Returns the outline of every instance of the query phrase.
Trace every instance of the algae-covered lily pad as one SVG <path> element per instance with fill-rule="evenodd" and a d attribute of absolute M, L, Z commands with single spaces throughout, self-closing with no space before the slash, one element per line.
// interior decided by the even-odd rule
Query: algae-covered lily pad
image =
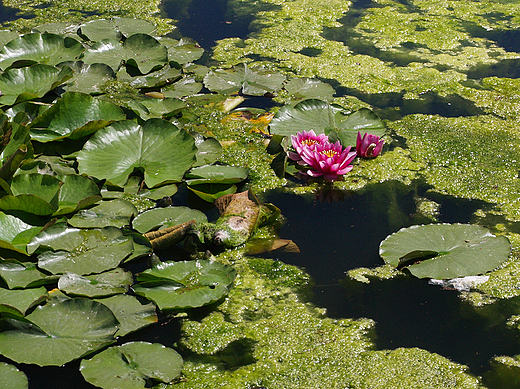
<path fill-rule="evenodd" d="M 489 230 L 481 226 L 464 224 L 431 224 L 404 228 L 386 238 L 380 245 L 380 256 L 389 264 L 399 269 L 406 268 L 413 275 L 419 278 L 450 279 L 460 277 L 482 274 L 497 268 L 508 259 L 511 248 L 509 240 L 504 236 L 493 236 Z"/>
<path fill-rule="evenodd" d="M 207 88 L 212 91 L 227 94 L 238 92 L 241 90 L 243 94 L 256 96 L 260 96 L 270 92 L 275 92 L 282 88 L 285 78 L 281 73 L 261 68 L 250 68 L 245 64 L 240 64 L 231 69 L 226 70 L 220 69 L 209 72 L 204 78 L 204 83 Z"/>
<path fill-rule="evenodd" d="M 198 307 L 216 302 L 228 293 L 236 276 L 236 271 L 230 266 L 224 265 L 214 261 L 203 260 L 177 262 L 169 261 L 160 264 L 139 274 L 136 279 L 141 282 L 133 287 L 136 294 L 141 295 L 155 302 L 160 309 L 181 309 Z"/>
<path fill-rule="evenodd" d="M 138 215 L 132 222 L 132 227 L 140 233 L 144 233 L 157 228 L 163 228 L 175 226 L 195 219 L 198 222 L 206 222 L 207 218 L 205 214 L 198 210 L 182 206 L 173 207 L 155 208 L 144 212 Z"/>
<path fill-rule="evenodd" d="M 38 256 L 38 266 L 54 274 L 61 274 L 68 272 L 83 275 L 102 272 L 117 267 L 121 261 L 132 253 L 134 246 L 131 237 L 124 236 L 120 230 L 114 227 L 107 227 L 100 229 L 82 230 L 61 225 L 57 225 L 49 228 L 31 240 L 28 250 L 33 252 L 40 246 L 50 247 L 53 251 L 45 251 Z"/>
<path fill-rule="evenodd" d="M 44 33 L 31 33 L 22 35 L 6 44 L 0 51 L 0 69 L 4 70 L 13 64 L 21 64 L 25 65 L 33 63 L 41 63 L 51 65 L 55 65 L 62 62 L 76 59 L 84 51 L 84 47 L 75 39 L 54 34 Z"/>
<path fill-rule="evenodd" d="M 19 320 L 9 320 L 10 329 L 0 332 L 0 354 L 20 363 L 36 364 L 40 366 L 60 366 L 64 364 L 105 346 L 115 341 L 114 335 L 118 328 L 118 322 L 110 309 L 100 303 L 88 299 L 76 298 L 56 303 L 38 307 L 25 318 L 30 322 Z"/>
<path fill-rule="evenodd" d="M 109 389 L 142 389 L 150 379 L 164 383 L 168 383 L 181 374 L 183 363 L 182 357 L 174 350 L 157 343 L 139 342 L 130 342 L 116 347 L 112 347 L 98 354 L 91 359 L 81 361 L 80 370 L 86 381 L 98 387 Z"/>
<path fill-rule="evenodd" d="M 98 178 L 105 178 L 116 185 L 122 185 L 127 181 L 127 177 L 137 168 L 144 170 L 144 179 L 149 189 L 166 181 L 180 182 L 184 174 L 195 161 L 196 148 L 193 137 L 185 131 L 166 121 L 159 119 L 150 119 L 141 125 L 129 120 L 117 122 L 96 132 L 89 140 L 78 154 L 79 171 Z"/>
<path fill-rule="evenodd" d="M 28 389 L 28 380 L 25 374 L 17 369 L 15 366 L 2 362 L 0 362 L 0 388 L 19 389 Z"/>
<path fill-rule="evenodd" d="M 340 140 L 343 146 L 355 146 L 358 131 L 363 133 L 367 132 L 377 136 L 383 136 L 385 132 L 385 126 L 381 119 L 372 111 L 366 108 L 363 108 L 348 115 L 342 108 L 317 99 L 307 99 L 293 106 L 285 106 L 281 108 L 270 122 L 270 133 L 289 137 L 299 132 L 313 130 L 316 134 L 329 133 L 334 132 L 335 136 Z"/>
<path fill-rule="evenodd" d="M 120 268 L 117 268 L 110 271 L 105 272 L 88 276 L 82 276 L 72 273 L 67 273 L 60 277 L 58 284 L 59 289 L 69 295 L 92 297 L 100 297 L 123 293 L 127 292 L 130 286 L 133 282 L 133 278 L 132 273 Z"/>

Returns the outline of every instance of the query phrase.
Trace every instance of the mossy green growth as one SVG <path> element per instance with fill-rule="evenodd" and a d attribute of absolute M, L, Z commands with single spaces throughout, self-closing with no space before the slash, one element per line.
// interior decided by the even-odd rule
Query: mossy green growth
<path fill-rule="evenodd" d="M 233 389 L 260 386 L 289 389 L 312 388 L 449 388 L 483 388 L 478 379 L 468 374 L 465 366 L 454 363 L 443 357 L 420 349 L 375 350 L 371 334 L 375 323 L 368 319 L 349 319 L 335 320 L 324 317 L 324 311 L 302 301 L 292 284 L 283 281 L 299 271 L 276 261 L 237 257 L 234 266 L 239 270 L 235 288 L 231 291 L 225 302 L 200 321 L 184 320 L 182 327 L 182 338 L 179 345 L 187 351 L 184 368 L 185 381 L 173 386 L 179 388 L 217 387 Z M 242 356 L 238 362 L 228 357 L 235 354 Z M 300 277 L 302 284 L 306 284 L 306 277 Z"/>

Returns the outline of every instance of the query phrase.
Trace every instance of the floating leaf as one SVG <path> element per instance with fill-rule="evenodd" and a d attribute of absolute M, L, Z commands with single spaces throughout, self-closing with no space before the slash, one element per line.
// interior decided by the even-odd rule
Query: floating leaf
<path fill-rule="evenodd" d="M 11 105 L 22 102 L 37 99 L 42 97 L 48 92 L 72 77 L 73 73 L 72 69 L 65 66 L 60 69 L 53 66 L 42 64 L 36 64 L 31 66 L 18 69 L 9 69 L 0 75 L 0 105 Z"/>
<path fill-rule="evenodd" d="M 214 261 L 203 260 L 177 262 L 169 261 L 160 264 L 139 274 L 136 278 L 140 283 L 132 287 L 136 294 L 141 295 L 155 302 L 160 309 L 181 309 L 198 307 L 215 302 L 227 294 L 236 276 L 236 271 L 230 266 L 224 265 Z"/>
<path fill-rule="evenodd" d="M 84 51 L 84 47 L 75 39 L 54 34 L 44 33 L 31 33 L 22 35 L 6 44 L 0 51 L 0 69 L 4 70 L 13 64 L 21 63 L 24 65 L 35 63 L 54 65 L 66 61 L 74 60 Z"/>
<path fill-rule="evenodd" d="M 395 267 L 406 268 L 410 273 L 419 278 L 449 279 L 474 275 L 482 274 L 497 268 L 508 259 L 511 247 L 508 239 L 504 236 L 494 236 L 485 228 L 477 225 L 457 224 L 431 224 L 404 228 L 386 238 L 380 245 L 380 255 L 386 262 Z"/>
<path fill-rule="evenodd" d="M 105 178 L 116 185 L 123 185 L 134 169 L 139 168 L 144 169 L 144 179 L 146 184 L 150 188 L 167 181 L 179 182 L 188 168 L 194 163 L 196 150 L 193 138 L 184 130 L 178 128 L 169 122 L 159 119 L 151 119 L 140 125 L 132 121 L 120 121 L 95 133 L 78 154 L 79 171 L 98 178 Z"/>
<path fill-rule="evenodd" d="M 54 274 L 62 274 L 66 272 L 70 272 L 81 275 L 102 272 L 117 267 L 122 260 L 133 252 L 133 243 L 131 238 L 125 237 L 119 229 L 112 227 L 108 227 L 100 229 L 82 230 L 59 224 L 49 228 L 33 238 L 28 247 L 29 251 L 33 252 L 40 246 L 48 246 L 55 251 L 45 251 L 38 256 L 38 266 Z"/>
<path fill-rule="evenodd" d="M 152 71 L 162 67 L 168 63 L 168 50 L 154 38 L 148 35 L 139 33 L 130 36 L 124 41 L 123 46 L 125 50 L 125 57 L 126 63 L 138 69 L 142 74 L 146 74 Z"/>
<path fill-rule="evenodd" d="M 40 232 L 42 228 L 33 226 L 26 223 L 17 217 L 0 212 L 0 248 L 15 251 L 27 255 L 26 248 L 29 240 Z"/>
<path fill-rule="evenodd" d="M 54 216 L 68 214 L 87 207 L 101 200 L 101 193 L 94 181 L 87 177 L 75 174 L 63 176 L 63 184 L 60 189 L 58 201 L 58 210 L 52 215 Z"/>
<path fill-rule="evenodd" d="M 60 100 L 31 123 L 31 134 L 33 138 L 41 142 L 46 142 L 67 137 L 73 139 L 77 139 L 91 134 L 115 121 L 124 120 L 125 116 L 122 110 L 117 106 L 107 101 L 103 100 L 97 99 L 87 94 L 76 92 L 66 92 Z"/>
<path fill-rule="evenodd" d="M 24 313 L 30 308 L 40 303 L 46 299 L 47 295 L 47 291 L 45 287 L 41 287 L 39 288 L 31 289 L 15 290 L 11 290 L 3 288 L 0 288 L 0 304 L 7 305 L 15 308 L 22 313 Z"/>
<path fill-rule="evenodd" d="M 10 320 L 11 329 L 0 332 L 0 353 L 10 359 L 19 363 L 36 364 L 40 366 L 60 366 L 114 342 L 114 336 L 119 324 L 110 309 L 100 303 L 87 299 L 75 298 L 56 303 L 38 307 L 26 317 L 32 324 L 17 320 Z"/>
<path fill-rule="evenodd" d="M 32 287 L 50 283 L 56 280 L 56 276 L 50 276 L 40 271 L 34 263 L 22 263 L 12 259 L 0 261 L 0 276 L 6 283 L 10 289 Z"/>
<path fill-rule="evenodd" d="M 113 312 L 120 324 L 119 328 L 115 335 L 116 337 L 124 336 L 156 322 L 158 321 L 155 305 L 151 302 L 142 305 L 136 297 L 125 294 L 119 294 L 114 296 L 95 300 L 107 306 Z"/>
<path fill-rule="evenodd" d="M 120 268 L 117 268 L 110 271 L 88 276 L 83 276 L 72 273 L 66 273 L 58 280 L 58 288 L 67 295 L 91 297 L 100 297 L 109 296 L 117 294 L 126 293 L 133 282 L 133 277 L 132 273 Z"/>
<path fill-rule="evenodd" d="M 109 389 L 142 389 L 150 379 L 164 383 L 168 383 L 181 374 L 183 363 L 182 357 L 174 350 L 157 343 L 137 342 L 130 342 L 117 347 L 112 347 L 98 354 L 91 359 L 81 361 L 80 370 L 86 381 L 98 387 Z"/>
<path fill-rule="evenodd" d="M 80 26 L 80 33 L 92 41 L 98 41 L 106 38 L 119 39 L 123 36 L 127 37 L 136 33 L 141 33 L 148 34 L 153 32 L 156 28 L 154 24 L 144 20 L 129 18 L 123 18 L 117 17 L 110 20 L 102 20 L 104 19 L 90 21 Z"/>
<path fill-rule="evenodd" d="M 109 80 L 115 79 L 116 75 L 111 67 L 105 64 L 98 63 L 86 64 L 80 61 L 74 62 L 64 62 L 58 66 L 69 66 L 74 72 L 74 76 L 68 81 L 64 87 L 65 90 L 69 92 L 78 92 L 94 94 L 99 94 L 103 91 L 101 87 Z"/>
<path fill-rule="evenodd" d="M 219 141 L 214 138 L 208 138 L 199 140 L 197 138 L 195 142 L 198 150 L 196 156 L 197 159 L 196 166 L 202 166 L 211 164 L 215 162 L 220 158 L 222 151 L 222 147 Z"/>
<path fill-rule="evenodd" d="M 25 374 L 17 369 L 15 366 L 2 362 L 0 362 L 0 388 L 13 389 L 28 389 L 28 380 Z"/>
<path fill-rule="evenodd" d="M 188 185 L 193 185 L 213 183 L 224 184 L 231 184 L 240 182 L 246 179 L 249 173 L 248 169 L 240 167 L 223 165 L 207 165 L 193 168 L 185 174 L 186 181 Z"/>
<path fill-rule="evenodd" d="M 286 77 L 279 72 L 276 72 L 262 68 L 251 69 L 245 64 L 240 64 L 231 69 L 219 69 L 209 72 L 204 78 L 204 83 L 207 88 L 212 91 L 224 94 L 238 93 L 241 89 L 243 94 L 249 95 L 260 96 L 269 93 L 275 92 L 281 89 Z"/>
<path fill-rule="evenodd" d="M 111 68 L 116 73 L 125 57 L 124 45 L 117 39 L 105 38 L 93 44 L 90 48 L 86 50 L 81 60 L 86 64 L 92 65 L 90 64 L 100 63 L 105 64 Z"/>
<path fill-rule="evenodd" d="M 178 41 L 174 39 L 166 37 L 160 37 L 159 42 L 165 46 L 168 50 L 169 59 L 176 62 L 180 64 L 184 64 L 195 61 L 201 57 L 204 53 L 204 49 L 194 40 L 190 38 L 183 37 Z"/>
<path fill-rule="evenodd" d="M 173 207 L 155 208 L 144 212 L 138 215 L 132 222 L 132 227 L 140 233 L 144 233 L 152 230 L 160 227 L 160 229 L 177 225 L 188 221 L 195 220 L 199 222 L 206 222 L 207 220 L 205 214 L 198 210 L 180 206 Z"/>
<path fill-rule="evenodd" d="M 284 88 L 287 92 L 289 96 L 288 96 L 291 102 L 296 102 L 308 99 L 319 99 L 327 102 L 331 102 L 335 93 L 334 88 L 329 84 L 323 82 L 317 79 L 312 79 L 303 77 L 301 78 L 292 78 L 285 84 Z"/>
<path fill-rule="evenodd" d="M 116 199 L 109 201 L 103 201 L 89 209 L 81 210 L 68 220 L 68 222 L 71 226 L 79 228 L 99 228 L 111 226 L 118 227 L 122 227 L 130 224 L 130 219 L 138 213 L 136 207 L 128 201 L 121 199 Z"/>
<path fill-rule="evenodd" d="M 186 103 L 176 98 L 170 98 L 158 99 L 153 98 L 149 99 L 144 99 L 139 102 L 146 107 L 148 111 L 148 117 L 170 117 L 181 111 L 182 109 L 186 107 Z"/>
<path fill-rule="evenodd" d="M 236 193 L 237 189 L 236 185 L 230 184 L 200 184 L 196 185 L 191 185 L 187 188 L 208 203 L 212 203 L 218 198 L 228 194 L 232 194 Z"/>
<path fill-rule="evenodd" d="M 184 78 L 176 82 L 163 88 L 162 92 L 165 98 L 180 98 L 194 95 L 200 92 L 202 88 L 202 84 L 199 82 L 197 82 L 195 78 Z"/>

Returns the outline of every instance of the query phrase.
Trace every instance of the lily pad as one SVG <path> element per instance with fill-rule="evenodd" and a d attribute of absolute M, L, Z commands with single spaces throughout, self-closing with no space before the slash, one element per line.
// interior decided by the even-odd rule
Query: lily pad
<path fill-rule="evenodd" d="M 121 199 L 116 199 L 109 201 L 103 201 L 91 208 L 81 210 L 68 220 L 68 222 L 71 226 L 79 228 L 99 228 L 111 226 L 118 227 L 122 227 L 130 224 L 130 219 L 138 213 L 136 207 L 128 201 Z"/>
<path fill-rule="evenodd" d="M 65 90 L 69 92 L 79 92 L 93 94 L 99 94 L 103 92 L 102 86 L 108 81 L 115 79 L 116 76 L 113 69 L 108 65 L 99 63 L 87 64 L 81 61 L 74 62 L 64 62 L 58 66 L 69 66 L 74 72 L 74 76 L 68 81 L 64 87 Z"/>
<path fill-rule="evenodd" d="M 25 34 L 7 43 L 0 51 L 0 69 L 4 70 L 12 65 L 22 64 L 24 66 L 35 63 L 54 65 L 62 62 L 76 59 L 84 50 L 82 44 L 76 40 L 69 37 L 63 37 L 59 35 L 46 33 L 32 33 Z"/>
<path fill-rule="evenodd" d="M 213 183 L 224 184 L 231 184 L 240 182 L 246 179 L 249 173 L 248 169 L 236 166 L 218 165 L 207 165 L 193 168 L 185 174 L 186 181 L 188 185 L 193 185 Z"/>
<path fill-rule="evenodd" d="M 37 227 L 26 223 L 17 217 L 0 212 L 0 248 L 15 251 L 27 255 L 26 247 L 30 239 L 41 231 L 42 227 Z"/>
<path fill-rule="evenodd" d="M 489 230 L 481 226 L 464 224 L 431 224 L 404 228 L 386 238 L 380 245 L 380 256 L 389 264 L 398 268 L 405 268 L 413 275 L 420 278 L 449 279 L 482 274 L 495 269 L 507 260 L 512 246 L 506 236 L 493 236 Z"/>
<path fill-rule="evenodd" d="M 40 271 L 34 263 L 24 263 L 11 259 L 9 260 L 0 260 L 0 276 L 6 283 L 10 289 L 32 287 L 50 283 L 55 281 L 57 277 L 48 275 Z"/>
<path fill-rule="evenodd" d="M 55 225 L 42 232 L 31 241 L 28 248 L 32 253 L 41 245 L 50 247 L 55 251 L 45 251 L 38 256 L 38 266 L 54 274 L 63 274 L 67 272 L 83 275 L 102 272 L 117 267 L 121 261 L 131 254 L 133 250 L 133 240 L 129 237 L 125 237 L 120 230 L 114 227 L 108 227 L 100 229 L 82 230 L 61 225 Z"/>
<path fill-rule="evenodd" d="M 3 288 L 0 288 L 0 304 L 10 306 L 15 308 L 23 314 L 30 308 L 44 301 L 47 297 L 47 291 L 45 287 L 41 287 L 39 288 L 34 288 L 18 290 L 11 290 Z"/>
<path fill-rule="evenodd" d="M 193 62 L 200 58 L 204 54 L 204 49 L 194 40 L 190 38 L 184 37 L 177 41 L 177 40 L 171 38 L 165 37 L 161 37 L 158 41 L 166 47 L 168 51 L 169 59 L 183 65 L 188 63 Z"/>
<path fill-rule="evenodd" d="M 112 347 L 98 354 L 91 359 L 81 361 L 80 370 L 86 381 L 98 387 L 109 389 L 142 389 L 150 379 L 164 383 L 168 383 L 181 374 L 183 363 L 182 357 L 174 350 L 157 343 L 139 342 L 129 342 L 117 347 Z"/>
<path fill-rule="evenodd" d="M 115 121 L 123 120 L 126 118 L 121 108 L 107 101 L 98 99 L 86 94 L 78 92 L 66 92 L 60 100 L 49 109 L 35 119 L 30 125 L 32 138 L 42 142 L 46 142 L 67 137 L 73 139 L 77 139 L 91 134 Z"/>
<path fill-rule="evenodd" d="M 0 388 L 19 389 L 28 389 L 28 380 L 25 374 L 17 369 L 15 366 L 2 362 L 0 362 Z"/>
<path fill-rule="evenodd" d="M 335 93 L 334 89 L 331 85 L 316 79 L 304 78 L 292 78 L 285 84 L 284 88 L 287 92 L 291 102 L 297 102 L 308 99 L 319 99 L 327 102 L 331 102 Z"/>
<path fill-rule="evenodd" d="M 227 294 L 231 288 L 237 272 L 230 266 L 224 265 L 214 261 L 204 260 L 195 260 L 176 262 L 170 261 L 162 263 L 137 275 L 139 283 L 133 287 L 135 293 L 154 301 L 161 310 L 170 309 L 182 309 L 198 307 L 216 302 Z"/>
<path fill-rule="evenodd" d="M 125 57 L 125 52 L 122 43 L 117 39 L 104 37 L 105 38 L 95 43 L 88 49 L 84 53 L 81 59 L 84 63 L 89 65 L 97 63 L 105 64 L 111 68 L 116 73 L 120 67 L 122 62 Z"/>
<path fill-rule="evenodd" d="M 88 276 L 83 276 L 72 273 L 66 273 L 58 280 L 58 288 L 68 295 L 76 296 L 95 297 L 111 296 L 117 294 L 126 293 L 133 282 L 133 277 L 132 273 L 119 268 L 110 271 Z"/>
<path fill-rule="evenodd" d="M 269 93 L 273 93 L 281 89 L 285 80 L 285 76 L 281 73 L 262 68 L 250 68 L 245 64 L 240 64 L 231 69 L 217 69 L 208 73 L 204 78 L 204 83 L 207 88 L 212 91 L 224 94 L 238 93 L 241 89 L 243 94 L 247 95 L 260 96 Z"/>
<path fill-rule="evenodd" d="M 318 134 L 333 132 L 341 142 L 344 147 L 349 146 L 355 146 L 358 131 L 367 132 L 377 136 L 382 136 L 385 132 L 385 126 L 381 119 L 369 109 L 363 108 L 349 115 L 345 113 L 341 107 L 331 105 L 324 101 L 316 99 L 307 99 L 293 106 L 285 106 L 281 108 L 270 122 L 270 133 L 289 137 L 299 132 L 312 130 Z"/>
<path fill-rule="evenodd" d="M 75 298 L 56 303 L 38 307 L 30 314 L 26 318 L 30 323 L 19 320 L 10 320 L 9 323 L 12 328 L 0 333 L 0 353 L 10 359 L 19 363 L 36 364 L 40 366 L 60 366 L 114 342 L 114 335 L 118 327 L 118 322 L 110 309 L 100 303 L 87 299 Z"/>
<path fill-rule="evenodd" d="M 18 69 L 9 69 L 0 75 L 0 105 L 10 105 L 43 97 L 46 93 L 63 83 L 73 76 L 73 71 L 69 67 L 65 66 L 60 69 L 44 64 L 36 64 L 31 66 Z"/>
<path fill-rule="evenodd" d="M 151 324 L 156 323 L 158 319 L 155 306 L 151 301 L 143 305 L 135 296 L 131 296 L 126 294 L 119 294 L 111 297 L 95 300 L 107 306 L 113 312 L 120 324 L 119 328 L 115 335 L 118 337 L 127 335 L 127 334 L 138 330 Z"/>
<path fill-rule="evenodd" d="M 88 22 L 80 26 L 80 33 L 92 41 L 99 41 L 108 38 L 120 39 L 124 36 L 129 36 L 136 33 L 141 33 L 148 34 L 153 32 L 156 28 L 153 23 L 144 20 L 131 18 L 121 18 L 117 17 L 109 20 L 101 19 Z"/>
<path fill-rule="evenodd" d="M 195 161 L 196 148 L 192 136 L 168 122 L 160 119 L 150 119 L 141 125 L 129 120 L 115 123 L 99 131 L 93 135 L 78 154 L 79 171 L 98 178 L 105 178 L 116 185 L 122 185 L 127 181 L 127 177 L 137 168 L 144 170 L 144 179 L 147 186 L 151 188 L 164 182 L 180 182 L 185 172 Z"/>
<path fill-rule="evenodd" d="M 170 227 L 190 221 L 195 220 L 198 222 L 207 222 L 207 218 L 205 214 L 198 210 L 182 206 L 171 207 L 155 208 L 144 212 L 138 215 L 132 222 L 132 227 L 140 233 L 145 233 L 157 228 L 161 229 L 163 228 Z"/>
<path fill-rule="evenodd" d="M 237 189 L 236 185 L 230 184 L 211 184 L 205 184 L 191 185 L 187 188 L 194 193 L 202 199 L 207 202 L 212 203 L 218 198 L 223 196 L 236 193 Z"/>

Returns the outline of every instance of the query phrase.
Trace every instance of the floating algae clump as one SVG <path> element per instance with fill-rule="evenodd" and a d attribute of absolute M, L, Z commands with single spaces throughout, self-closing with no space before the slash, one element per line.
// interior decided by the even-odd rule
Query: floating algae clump
<path fill-rule="evenodd" d="M 466 373 L 466 367 L 452 362 L 441 356 L 417 348 L 375 351 L 371 336 L 374 324 L 370 319 L 351 319 L 333 320 L 323 316 L 323 310 L 302 302 L 295 289 L 306 285 L 308 278 L 300 277 L 302 285 L 298 286 L 284 282 L 300 271 L 288 265 L 281 265 L 277 261 L 242 258 L 236 261 L 235 265 L 239 270 L 236 285 L 225 302 L 200 321 L 184 321 L 180 346 L 189 351 L 184 367 L 185 381 L 174 386 L 180 388 L 219 387 L 233 389 L 260 386 L 274 388 L 380 388 L 483 388 L 478 379 Z"/>

